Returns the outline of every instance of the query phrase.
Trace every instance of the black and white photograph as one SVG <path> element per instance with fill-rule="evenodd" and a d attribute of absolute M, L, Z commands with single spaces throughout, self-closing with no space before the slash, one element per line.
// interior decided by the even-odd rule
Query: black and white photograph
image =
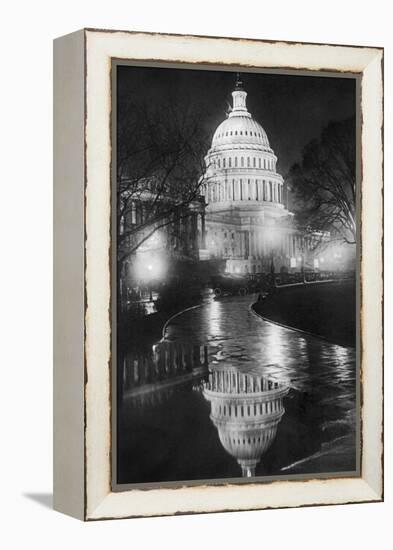
<path fill-rule="evenodd" d="M 121 485 L 254 478 L 263 479 L 357 475 L 359 462 L 358 431 L 356 190 L 357 170 L 357 81 L 354 76 L 302 75 L 119 65 L 115 66 L 114 164 L 116 253 L 116 483 Z"/>
<path fill-rule="evenodd" d="M 179 0 L 97 3 L 92 0 L 45 3 L 18 0 L 3 7 L 2 166 L 3 170 L 2 249 L 3 376 L 2 381 L 2 548 L 79 549 L 105 550 L 126 544 L 138 548 L 247 550 L 259 546 L 297 550 L 384 549 L 391 533 L 393 430 L 388 428 L 392 415 L 392 277 L 392 172 L 393 72 L 389 70 L 393 41 L 386 1 L 363 4 L 334 0 L 320 5 L 303 0 L 183 3 Z"/>

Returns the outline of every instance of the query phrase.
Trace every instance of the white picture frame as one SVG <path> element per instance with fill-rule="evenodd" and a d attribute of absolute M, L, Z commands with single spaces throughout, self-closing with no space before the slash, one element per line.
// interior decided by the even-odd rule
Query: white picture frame
<path fill-rule="evenodd" d="M 367 47 L 277 42 L 255 40 L 85 29 L 55 40 L 54 49 L 54 144 L 55 230 L 54 429 L 54 508 L 82 520 L 135 517 L 379 501 L 383 499 L 383 257 L 383 49 Z M 111 68 L 113 59 L 128 59 L 137 62 L 201 65 L 207 64 L 248 69 L 279 69 L 283 71 L 338 72 L 358 73 L 361 79 L 360 283 L 361 379 L 361 473 L 359 477 L 226 484 L 137 489 L 115 492 L 111 490 L 111 273 Z"/>

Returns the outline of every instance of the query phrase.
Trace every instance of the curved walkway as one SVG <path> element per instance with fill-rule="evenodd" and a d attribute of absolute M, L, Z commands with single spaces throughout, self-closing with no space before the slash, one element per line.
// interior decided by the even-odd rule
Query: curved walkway
<path fill-rule="evenodd" d="M 165 339 L 183 341 L 209 346 L 209 356 L 211 364 L 229 363 L 243 371 L 254 372 L 268 376 L 299 390 L 305 390 L 307 385 L 316 378 L 329 384 L 340 383 L 341 392 L 345 390 L 346 383 L 354 381 L 356 356 L 354 349 L 337 345 L 308 334 L 270 322 L 260 317 L 251 310 L 252 297 L 230 297 L 212 301 L 179 314 L 168 322 L 165 329 Z"/>

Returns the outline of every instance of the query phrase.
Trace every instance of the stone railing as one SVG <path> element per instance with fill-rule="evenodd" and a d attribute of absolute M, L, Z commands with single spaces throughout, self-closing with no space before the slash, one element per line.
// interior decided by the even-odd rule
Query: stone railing
<path fill-rule="evenodd" d="M 139 390 L 148 391 L 154 391 L 162 386 L 192 378 L 206 372 L 208 367 L 208 353 L 207 346 L 201 346 L 163 341 L 153 346 L 151 353 L 144 353 L 132 352 L 128 354 L 123 358 L 121 368 L 122 368 L 120 382 L 121 386 L 120 390 L 120 394 L 134 393 Z"/>

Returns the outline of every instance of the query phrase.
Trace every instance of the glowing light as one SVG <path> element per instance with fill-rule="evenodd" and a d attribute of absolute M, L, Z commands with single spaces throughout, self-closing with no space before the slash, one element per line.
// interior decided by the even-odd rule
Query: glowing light
<path fill-rule="evenodd" d="M 296 259 L 295 257 L 291 257 L 290 262 L 290 267 L 292 268 L 296 268 Z"/>
<path fill-rule="evenodd" d="M 133 276 L 138 280 L 145 282 L 149 282 L 155 280 L 159 280 L 164 278 L 166 271 L 166 263 L 164 258 L 157 252 L 150 251 L 146 252 L 137 252 L 133 267 Z"/>
<path fill-rule="evenodd" d="M 318 258 L 315 258 L 314 261 L 314 268 L 319 268 L 319 262 Z"/>

